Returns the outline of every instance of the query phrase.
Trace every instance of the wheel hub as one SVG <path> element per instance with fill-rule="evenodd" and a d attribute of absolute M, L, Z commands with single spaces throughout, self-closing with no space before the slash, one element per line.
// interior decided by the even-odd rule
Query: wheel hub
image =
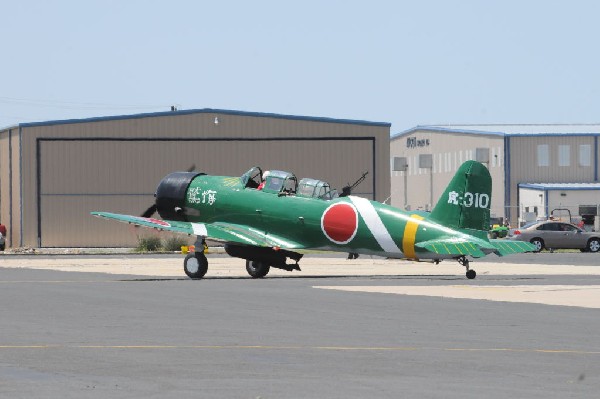
<path fill-rule="evenodd" d="M 194 257 L 187 260 L 186 267 L 190 273 L 197 273 L 199 269 L 199 264 L 198 260 Z"/>

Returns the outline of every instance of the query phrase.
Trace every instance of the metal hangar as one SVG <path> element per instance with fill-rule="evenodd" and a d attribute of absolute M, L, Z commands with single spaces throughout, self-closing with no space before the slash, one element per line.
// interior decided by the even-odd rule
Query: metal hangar
<path fill-rule="evenodd" d="M 308 177 L 324 180 L 339 189 L 357 179 L 365 170 L 370 173 L 356 190 L 356 194 L 381 201 L 389 197 L 389 123 L 213 109 L 198 109 L 154 113 L 20 124 L 0 130 L 0 222 L 8 227 L 7 247 L 93 247 L 134 246 L 137 242 L 137 231 L 129 226 L 111 224 L 90 216 L 89 211 L 108 211 L 135 215 L 141 213 L 153 203 L 153 195 L 160 179 L 172 171 L 188 169 L 193 164 L 199 172 L 216 175 L 240 176 L 253 166 L 291 171 L 299 178 Z"/>

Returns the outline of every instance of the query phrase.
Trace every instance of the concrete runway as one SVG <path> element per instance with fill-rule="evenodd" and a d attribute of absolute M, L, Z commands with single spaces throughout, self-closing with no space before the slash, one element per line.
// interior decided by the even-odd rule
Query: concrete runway
<path fill-rule="evenodd" d="M 300 273 L 276 272 L 261 280 L 247 279 L 242 261 L 213 255 L 207 280 L 191 281 L 181 273 L 182 256 L 0 256 L 0 368 L 0 397 L 102 397 L 312 398 L 417 397 L 596 397 L 600 387 L 600 314 L 596 305 L 600 292 L 599 254 L 548 254 L 543 258 L 526 255 L 513 257 L 515 263 L 502 263 L 510 258 L 492 258 L 471 264 L 478 272 L 477 280 L 465 280 L 463 269 L 455 261 L 436 265 L 368 258 L 350 262 L 340 257 L 306 257 Z M 566 296 L 575 303 L 545 304 Z M 547 298 L 536 304 L 532 297 Z"/>

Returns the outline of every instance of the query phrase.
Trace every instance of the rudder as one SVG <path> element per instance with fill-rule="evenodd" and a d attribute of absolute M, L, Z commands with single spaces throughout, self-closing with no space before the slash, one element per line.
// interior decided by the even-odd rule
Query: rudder
<path fill-rule="evenodd" d="M 487 232 L 489 227 L 491 196 L 491 177 L 489 171 L 483 164 L 471 160 L 462 164 L 432 211 L 429 217 L 434 221 L 450 228 L 483 231 Z"/>

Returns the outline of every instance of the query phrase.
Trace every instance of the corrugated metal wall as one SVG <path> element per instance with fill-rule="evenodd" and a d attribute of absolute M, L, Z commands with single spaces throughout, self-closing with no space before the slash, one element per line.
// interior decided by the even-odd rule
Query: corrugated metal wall
<path fill-rule="evenodd" d="M 19 128 L 14 128 L 5 130 L 0 132 L 0 220 L 7 228 L 7 246 L 19 246 L 22 238 L 21 229 L 20 216 L 22 212 L 21 206 L 20 195 L 21 188 L 20 181 L 20 157 Z"/>
<path fill-rule="evenodd" d="M 578 164 L 579 150 L 579 145 L 588 144 L 594 152 L 594 136 L 572 136 L 562 135 L 558 136 L 521 137 L 511 136 L 511 171 L 514 171 L 512 178 L 513 185 L 519 183 L 536 183 L 541 182 L 550 183 L 573 182 L 594 182 L 594 173 L 593 152 L 591 166 L 583 167 Z M 538 167 L 537 148 L 541 144 L 549 144 L 549 167 Z M 570 149 L 570 166 L 559 166 L 558 159 L 558 149 L 560 145 L 568 145 Z"/>
<path fill-rule="evenodd" d="M 10 132 L 8 130 L 0 132 L 0 222 L 6 226 L 10 226 L 9 220 L 10 218 L 10 198 L 9 194 L 10 190 L 10 151 L 9 138 Z M 10 240 L 6 243 L 10 245 Z"/>
<path fill-rule="evenodd" d="M 516 210 L 519 206 L 518 193 L 518 183 L 559 183 L 582 182 L 594 182 L 595 175 L 594 148 L 595 136 L 585 135 L 578 136 L 574 135 L 540 135 L 523 137 L 515 136 L 510 136 L 510 202 L 515 211 L 511 215 L 512 222 L 516 224 L 517 216 Z M 579 166 L 579 145 L 591 145 L 591 159 L 590 166 Z M 549 166 L 545 167 L 538 166 L 537 149 L 540 144 L 548 144 Z M 560 145 L 567 145 L 570 149 L 570 161 L 569 166 L 559 166 L 559 157 L 558 153 Z"/>
<path fill-rule="evenodd" d="M 389 194 L 389 125 L 350 123 L 262 116 L 252 116 L 213 112 L 165 114 L 154 117 L 91 120 L 75 123 L 37 124 L 22 125 L 23 198 L 23 243 L 18 245 L 53 247 L 70 246 L 115 246 L 136 244 L 136 230 L 127 226 L 90 217 L 89 211 L 100 210 L 138 214 L 153 203 L 153 193 L 160 179 L 173 170 L 184 170 L 194 163 L 197 170 L 210 174 L 238 176 L 255 164 L 265 169 L 280 169 L 292 171 L 299 177 L 322 178 L 338 188 L 358 178 L 362 172 L 369 171 L 368 177 L 354 192 L 369 198 L 385 199 Z M 13 165 L 20 160 L 13 148 Z M 18 219 L 13 217 L 13 227 Z"/>

